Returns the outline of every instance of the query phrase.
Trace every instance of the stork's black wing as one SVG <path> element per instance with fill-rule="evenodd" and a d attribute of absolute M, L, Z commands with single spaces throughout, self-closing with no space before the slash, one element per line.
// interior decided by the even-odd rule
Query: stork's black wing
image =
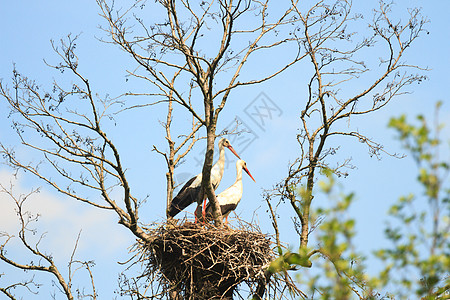
<path fill-rule="evenodd" d="M 196 202 L 200 192 L 201 185 L 192 188 L 191 184 L 196 180 L 197 176 L 190 179 L 183 187 L 177 195 L 171 202 L 170 206 L 168 210 L 168 216 L 172 217 L 176 216 L 179 212 L 183 210 L 192 203 Z"/>
<path fill-rule="evenodd" d="M 222 216 L 226 216 L 230 213 L 236 209 L 237 205 L 236 203 L 231 203 L 229 204 L 221 205 L 221 210 Z"/>
<path fill-rule="evenodd" d="M 224 217 L 232 211 L 236 209 L 237 205 L 236 203 L 230 203 L 228 204 L 220 205 L 222 217 L 223 215 Z M 207 206 L 206 207 L 206 217 L 209 219 L 213 218 L 212 217 L 212 205 L 208 202 Z"/>

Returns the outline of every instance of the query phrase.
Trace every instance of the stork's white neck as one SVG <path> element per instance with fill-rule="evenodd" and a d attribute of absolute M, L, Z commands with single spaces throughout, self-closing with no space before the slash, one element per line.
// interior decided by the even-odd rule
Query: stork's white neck
<path fill-rule="evenodd" d="M 221 162 L 221 164 L 224 164 L 225 158 L 225 149 L 222 143 L 220 143 L 219 146 L 219 159 L 217 163 Z"/>
<path fill-rule="evenodd" d="M 219 158 L 215 165 L 212 167 L 219 167 L 219 170 L 220 168 L 222 174 L 223 174 L 225 158 L 225 151 L 224 147 L 222 143 L 219 143 Z"/>
<path fill-rule="evenodd" d="M 236 182 L 241 181 L 242 181 L 242 172 L 243 168 L 242 165 L 239 164 L 236 169 Z"/>
<path fill-rule="evenodd" d="M 217 187 L 221 180 L 223 176 L 224 171 L 225 155 L 225 151 L 224 147 L 222 143 L 219 143 L 219 158 L 217 162 L 213 165 L 211 172 L 211 177 L 213 185 Z"/>

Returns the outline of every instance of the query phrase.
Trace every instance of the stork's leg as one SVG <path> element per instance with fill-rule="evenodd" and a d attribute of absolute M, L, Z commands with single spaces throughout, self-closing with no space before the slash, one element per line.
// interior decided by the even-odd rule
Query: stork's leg
<path fill-rule="evenodd" d="M 203 223 L 205 223 L 206 217 L 206 199 L 208 198 L 205 198 L 203 202 L 202 211 Z"/>
<path fill-rule="evenodd" d="M 194 213 L 195 217 L 195 225 L 198 221 L 198 217 L 199 211 L 200 206 L 198 205 Z"/>

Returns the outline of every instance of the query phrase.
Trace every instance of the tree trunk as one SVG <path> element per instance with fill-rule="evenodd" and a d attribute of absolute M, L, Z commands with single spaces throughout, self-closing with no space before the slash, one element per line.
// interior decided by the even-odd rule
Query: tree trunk
<path fill-rule="evenodd" d="M 206 195 L 211 204 L 213 215 L 214 221 L 216 226 L 222 226 L 222 216 L 218 202 L 213 188 L 211 182 L 211 170 L 213 162 L 214 154 L 214 149 L 216 125 L 216 119 L 214 116 L 214 112 L 213 101 L 207 97 L 205 97 L 205 115 L 207 134 L 207 146 L 203 168 L 202 173 L 203 174 L 202 181 L 202 201 Z"/>

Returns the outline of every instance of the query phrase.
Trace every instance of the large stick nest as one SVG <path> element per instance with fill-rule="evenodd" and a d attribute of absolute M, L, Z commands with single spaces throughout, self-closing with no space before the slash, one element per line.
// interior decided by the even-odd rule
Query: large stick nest
<path fill-rule="evenodd" d="M 247 228 L 238 230 L 226 228 L 216 228 L 209 224 L 196 224 L 189 222 L 180 225 L 168 223 L 160 226 L 152 231 L 153 240 L 139 246 L 138 250 L 141 254 L 140 261 L 146 264 L 146 273 L 149 278 L 157 273 L 159 284 L 163 285 L 162 290 L 166 297 L 169 295 L 171 299 L 231 299 L 238 291 L 238 286 L 244 282 L 250 290 L 246 293 L 252 293 L 261 288 L 266 289 L 267 282 L 264 272 L 270 262 L 275 258 L 272 248 L 270 238 L 254 227 L 247 224 Z"/>

